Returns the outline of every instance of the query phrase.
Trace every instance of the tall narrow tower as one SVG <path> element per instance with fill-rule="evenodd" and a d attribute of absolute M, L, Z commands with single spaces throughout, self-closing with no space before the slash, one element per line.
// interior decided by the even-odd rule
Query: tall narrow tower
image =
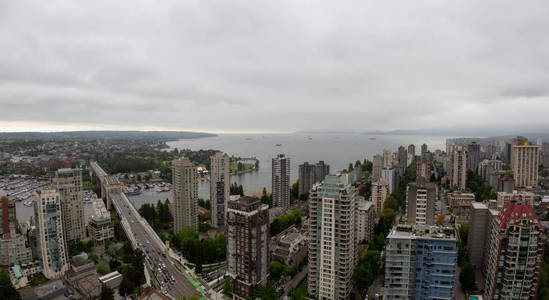
<path fill-rule="evenodd" d="M 534 145 L 530 142 L 524 142 L 520 144 L 512 146 L 511 159 L 511 164 L 515 181 L 515 188 L 537 187 L 538 183 L 538 173 L 540 145 Z"/>
<path fill-rule="evenodd" d="M 86 237 L 86 233 L 84 216 L 82 180 L 81 169 L 62 168 L 64 169 L 58 169 L 54 181 L 55 188 L 59 192 L 60 198 L 61 209 L 65 239 L 67 245 L 67 249 L 70 249 L 70 246 L 77 243 Z M 71 255 L 75 255 L 78 253 L 71 253 Z"/>
<path fill-rule="evenodd" d="M 465 190 L 466 186 L 467 172 L 467 149 L 461 146 L 455 146 L 452 151 L 450 159 L 451 164 L 450 165 L 450 183 L 452 188 L 456 188 L 460 190 Z"/>
<path fill-rule="evenodd" d="M 290 205 L 290 159 L 283 154 L 278 154 L 277 157 L 272 159 L 272 196 L 273 206 L 278 207 L 288 208 Z"/>
<path fill-rule="evenodd" d="M 357 190 L 350 184 L 348 173 L 338 175 L 328 175 L 320 186 L 312 190 L 309 202 L 310 238 L 308 259 L 309 263 L 308 278 L 309 282 L 308 289 L 308 294 L 316 299 L 349 299 L 352 286 L 351 279 L 357 256 L 356 220 L 357 206 Z"/>
<path fill-rule="evenodd" d="M 174 230 L 176 234 L 183 230 L 184 227 L 191 227 L 197 230 L 198 226 L 197 204 L 198 200 L 197 171 L 188 158 L 180 158 L 182 159 L 172 161 L 172 172 L 174 200 Z"/>
<path fill-rule="evenodd" d="M 60 194 L 54 190 L 44 190 L 36 192 L 36 199 L 34 203 L 34 208 L 37 233 L 37 243 L 38 255 L 42 269 L 42 272 L 47 279 L 61 278 L 68 269 L 67 256 L 63 231 L 62 212 L 61 207 Z"/>
<path fill-rule="evenodd" d="M 232 279 L 233 293 L 241 299 L 252 297 L 257 289 L 269 283 L 269 273 L 270 251 L 269 252 L 270 239 L 269 235 L 270 229 L 268 205 L 263 204 L 258 200 L 248 196 L 244 196 L 234 201 L 230 201 L 227 216 L 227 273 Z"/>
<path fill-rule="evenodd" d="M 211 223 L 213 227 L 224 226 L 226 222 L 227 203 L 229 199 L 230 189 L 230 157 L 222 152 L 218 152 L 211 157 L 210 178 L 210 191 L 211 207 L 212 211 L 211 216 Z"/>

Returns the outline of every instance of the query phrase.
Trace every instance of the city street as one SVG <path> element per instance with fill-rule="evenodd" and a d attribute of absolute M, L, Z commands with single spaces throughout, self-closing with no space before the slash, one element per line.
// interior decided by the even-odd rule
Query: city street
<path fill-rule="evenodd" d="M 172 262 L 168 255 L 168 249 L 147 222 L 141 217 L 136 209 L 130 202 L 128 198 L 120 191 L 111 191 L 109 195 L 118 214 L 121 220 L 121 223 L 128 237 L 134 246 L 141 249 L 144 252 L 146 265 L 152 278 L 151 281 L 156 282 L 160 290 L 168 294 L 177 299 L 183 296 L 189 297 L 195 294 L 205 299 L 209 294 L 205 291 L 207 285 L 202 284 L 196 279 L 180 265 L 175 265 L 179 262 Z M 99 178 L 105 178 L 106 172 L 96 163 L 92 163 L 91 166 Z"/>

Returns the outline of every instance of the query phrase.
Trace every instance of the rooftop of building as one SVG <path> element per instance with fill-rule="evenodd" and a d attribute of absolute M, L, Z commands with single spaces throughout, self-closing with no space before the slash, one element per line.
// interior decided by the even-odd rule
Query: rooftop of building
<path fill-rule="evenodd" d="M 246 212 L 249 212 L 257 209 L 263 206 L 260 200 L 249 196 L 242 196 L 237 199 L 232 201 L 229 201 L 228 204 L 229 208 L 238 210 Z"/>
<path fill-rule="evenodd" d="M 487 205 L 486 204 L 482 202 L 477 202 L 475 201 L 471 203 L 472 207 L 475 209 L 488 209 Z"/>
<path fill-rule="evenodd" d="M 149 291 L 144 293 L 140 298 L 139 296 L 139 300 L 170 300 L 170 299 L 156 290 L 149 290 Z"/>
<path fill-rule="evenodd" d="M 93 202 L 93 207 L 92 214 L 90 218 L 91 219 L 95 221 L 111 220 L 110 219 L 110 214 L 107 210 L 102 199 L 98 199 Z"/>
<path fill-rule="evenodd" d="M 502 191 L 501 192 L 497 192 L 497 195 L 507 196 L 516 195 L 520 195 L 535 196 L 535 194 L 531 192 L 527 191 L 521 191 L 513 190 L 511 193 Z"/>
<path fill-rule="evenodd" d="M 456 239 L 456 233 L 453 227 L 434 226 L 424 225 L 399 225 L 394 226 L 390 232 L 389 237 L 411 237 L 415 238 L 436 239 Z"/>
<path fill-rule="evenodd" d="M 99 277 L 99 279 L 101 282 L 105 282 L 113 279 L 122 276 L 118 271 L 114 271 L 114 272 L 109 273 L 103 276 Z"/>
<path fill-rule="evenodd" d="M 322 183 L 313 185 L 311 191 L 315 192 L 320 190 L 324 194 L 339 194 L 339 190 L 343 188 L 349 193 L 351 191 L 352 187 L 349 182 L 349 174 L 345 173 L 339 173 L 327 175 Z M 334 187 L 338 187 L 338 190 L 332 189 L 326 189 L 323 187 L 330 187 L 328 186 Z"/>
<path fill-rule="evenodd" d="M 305 237 L 301 234 L 297 232 L 290 232 L 281 238 L 280 241 L 286 243 L 291 244 Z"/>
<path fill-rule="evenodd" d="M 539 220 L 532 206 L 525 204 L 520 203 L 508 202 L 503 208 L 498 216 L 496 220 L 496 224 L 502 229 L 504 229 L 511 225 L 519 224 L 517 222 L 524 220 L 529 221 L 530 224 L 536 224 L 541 225 Z"/>
<path fill-rule="evenodd" d="M 436 184 L 433 182 L 426 181 L 426 180 L 427 179 L 419 177 L 416 181 L 412 182 L 409 182 L 408 185 L 409 186 L 421 188 L 434 189 L 436 188 Z"/>
<path fill-rule="evenodd" d="M 79 168 L 61 168 L 56 171 L 59 173 L 66 173 L 81 172 L 81 169 Z"/>
<path fill-rule="evenodd" d="M 449 193 L 450 196 L 460 196 L 475 197 L 475 194 L 473 193 L 468 193 L 456 191 Z"/>
<path fill-rule="evenodd" d="M 358 209 L 361 210 L 366 210 L 370 209 L 373 205 L 373 202 L 371 201 L 360 201 L 358 205 Z"/>

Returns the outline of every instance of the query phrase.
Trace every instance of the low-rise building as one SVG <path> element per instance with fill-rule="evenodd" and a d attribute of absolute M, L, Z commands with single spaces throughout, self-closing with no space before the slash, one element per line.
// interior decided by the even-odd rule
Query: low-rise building
<path fill-rule="evenodd" d="M 32 276 L 41 272 L 41 269 L 39 261 L 32 262 L 13 266 L 9 269 L 10 279 L 14 287 L 17 289 L 24 287 L 28 285 L 28 277 Z"/>
<path fill-rule="evenodd" d="M 99 277 L 99 281 L 104 285 L 108 287 L 113 290 L 118 288 L 123 280 L 123 276 L 117 271 L 106 274 L 106 275 Z"/>
<path fill-rule="evenodd" d="M 16 204 L 14 200 L 7 197 L 1 197 L 0 202 L 0 266 L 12 266 L 18 264 L 31 262 L 32 258 L 32 250 L 27 246 L 25 237 L 17 232 L 16 226 Z"/>
<path fill-rule="evenodd" d="M 20 234 L 17 234 L 13 236 L 5 236 L 4 238 L 0 238 L 0 265 L 8 266 L 12 266 L 18 264 L 28 263 L 32 261 L 32 250 L 26 244 L 26 240 L 24 236 Z"/>
<path fill-rule="evenodd" d="M 450 208 L 455 216 L 461 219 L 468 219 L 470 214 L 471 204 L 475 199 L 475 194 L 471 193 L 466 193 L 454 192 L 449 194 L 448 195 L 448 203 Z"/>
<path fill-rule="evenodd" d="M 89 234 L 96 244 L 102 244 L 106 240 L 114 238 L 114 226 L 112 223 L 110 213 L 106 209 L 105 205 L 101 199 L 94 201 L 93 204 L 93 212 L 89 220 L 88 224 Z"/>
<path fill-rule="evenodd" d="M 299 267 L 300 263 L 307 255 L 307 242 L 305 236 L 299 233 L 294 231 L 287 234 L 281 238 L 273 254 L 273 259 L 274 259 L 295 268 Z"/>
<path fill-rule="evenodd" d="M 533 206 L 534 204 L 534 200 L 536 197 L 536 195 L 530 192 L 522 191 L 513 191 L 512 193 L 504 192 L 498 192 L 497 195 L 497 204 L 499 208 L 500 208 L 504 207 L 507 203 L 512 202 L 519 202 Z"/>

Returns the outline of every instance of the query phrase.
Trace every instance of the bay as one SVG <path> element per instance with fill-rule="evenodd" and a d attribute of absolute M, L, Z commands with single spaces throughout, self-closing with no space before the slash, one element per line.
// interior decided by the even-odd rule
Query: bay
<path fill-rule="evenodd" d="M 407 148 L 409 144 L 414 144 L 416 148 L 416 154 L 420 153 L 421 145 L 425 143 L 430 151 L 438 149 L 445 149 L 446 136 L 426 136 L 400 135 L 396 136 L 386 135 L 373 136 L 356 134 L 221 134 L 215 137 L 182 140 L 167 142 L 170 148 L 198 150 L 203 149 L 215 149 L 237 157 L 256 157 L 259 161 L 259 170 L 244 174 L 231 176 L 231 183 L 242 184 L 245 190 L 259 191 L 264 187 L 271 190 L 272 158 L 281 152 L 291 159 L 290 165 L 291 169 L 290 178 L 293 183 L 298 179 L 298 166 L 304 162 L 315 163 L 321 160 L 330 165 L 331 174 L 346 168 L 349 163 L 365 159 L 371 160 L 374 155 L 386 149 L 396 151 L 401 144 Z M 199 197 L 209 199 L 209 182 L 199 182 Z"/>

